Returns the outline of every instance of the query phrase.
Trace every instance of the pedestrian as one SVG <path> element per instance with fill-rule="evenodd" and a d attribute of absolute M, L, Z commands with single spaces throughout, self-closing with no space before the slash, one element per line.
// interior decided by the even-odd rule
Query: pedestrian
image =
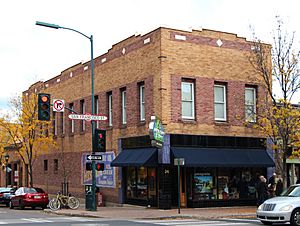
<path fill-rule="evenodd" d="M 280 195 L 283 191 L 283 183 L 280 177 L 278 181 L 277 180 L 276 188 L 275 192 L 276 196 L 280 196 Z"/>
<path fill-rule="evenodd" d="M 274 174 L 269 178 L 268 183 L 268 189 L 270 196 L 270 197 L 274 197 L 275 195 L 276 179 L 276 173 L 272 173 Z"/>
<path fill-rule="evenodd" d="M 268 188 L 266 181 L 266 179 L 262 174 L 259 178 L 259 181 L 257 187 L 258 198 L 257 203 L 258 206 L 262 204 L 267 198 L 268 200 L 269 195 Z"/>

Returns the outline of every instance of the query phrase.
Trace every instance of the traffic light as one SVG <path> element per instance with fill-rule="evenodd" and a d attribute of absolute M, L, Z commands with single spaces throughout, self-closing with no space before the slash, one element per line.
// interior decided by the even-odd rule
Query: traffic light
<path fill-rule="evenodd" d="M 104 169 L 104 163 L 96 163 L 96 170 L 99 171 L 103 171 Z"/>
<path fill-rule="evenodd" d="M 86 162 L 86 171 L 91 171 L 92 169 L 92 162 Z"/>
<path fill-rule="evenodd" d="M 98 171 L 103 171 L 104 169 L 104 163 L 98 163 L 100 162 L 96 163 L 95 164 L 96 167 L 94 168 Z M 92 169 L 92 162 L 86 162 L 86 171 L 91 171 Z"/>
<path fill-rule="evenodd" d="M 105 152 L 106 150 L 106 132 L 105 130 L 101 130 L 97 129 L 95 130 L 94 145 L 94 152 Z"/>
<path fill-rule="evenodd" d="M 39 93 L 38 96 L 38 120 L 49 121 L 50 121 L 50 94 L 43 93 Z"/>

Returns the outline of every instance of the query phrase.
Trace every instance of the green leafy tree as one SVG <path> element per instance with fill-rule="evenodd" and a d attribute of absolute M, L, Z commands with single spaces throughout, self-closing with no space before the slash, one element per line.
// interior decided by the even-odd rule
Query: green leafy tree
<path fill-rule="evenodd" d="M 12 98 L 10 102 L 11 110 L 11 114 L 3 115 L 0 121 L 0 127 L 3 132 L 9 136 L 10 145 L 15 146 L 14 150 L 16 150 L 20 159 L 21 159 L 24 164 L 28 166 L 28 173 L 29 181 L 31 188 L 33 185 L 33 166 L 36 159 L 37 155 L 44 154 L 48 152 L 49 148 L 54 147 L 56 144 L 53 139 L 52 126 L 51 122 L 45 121 L 39 121 L 37 117 L 38 113 L 37 93 L 30 93 L 30 94 L 19 97 Z"/>
<path fill-rule="evenodd" d="M 286 159 L 292 154 L 292 149 L 298 146 L 299 148 L 300 115 L 299 109 L 291 104 L 294 94 L 300 89 L 299 58 L 299 51 L 295 49 L 294 40 L 294 32 L 287 32 L 281 19 L 277 16 L 277 27 L 273 34 L 273 44 L 270 52 L 270 47 L 254 36 L 254 40 L 252 49 L 253 53 L 250 58 L 252 65 L 261 77 L 262 82 L 267 94 L 263 107 L 257 115 L 257 121 L 254 126 L 262 131 L 266 136 L 272 140 L 276 166 L 276 171 L 282 175 L 285 186 L 287 175 Z"/>

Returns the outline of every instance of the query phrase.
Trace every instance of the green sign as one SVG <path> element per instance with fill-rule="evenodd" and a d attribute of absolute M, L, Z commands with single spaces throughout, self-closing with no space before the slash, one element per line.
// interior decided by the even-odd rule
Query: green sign
<path fill-rule="evenodd" d="M 162 147 L 162 145 L 164 141 L 164 136 L 165 134 L 163 126 L 161 120 L 154 116 L 151 116 L 151 120 L 149 124 L 149 130 L 150 138 L 156 142 L 154 142 L 152 143 L 156 146 Z"/>

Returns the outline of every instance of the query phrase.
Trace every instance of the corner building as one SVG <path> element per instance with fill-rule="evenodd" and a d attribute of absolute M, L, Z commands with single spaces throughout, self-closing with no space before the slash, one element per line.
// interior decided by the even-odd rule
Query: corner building
<path fill-rule="evenodd" d="M 142 36 L 132 36 L 114 45 L 107 53 L 95 58 L 95 103 L 96 113 L 107 116 L 109 120 L 96 122 L 97 128 L 106 130 L 106 152 L 102 154 L 106 170 L 97 173 L 97 182 L 106 204 L 115 203 L 124 203 L 155 206 L 163 209 L 177 207 L 179 194 L 182 207 L 195 207 L 245 205 L 256 204 L 256 192 L 255 185 L 260 174 L 266 175 L 268 168 L 274 166 L 271 151 L 266 150 L 266 138 L 248 124 L 255 123 L 255 114 L 259 112 L 266 95 L 259 76 L 250 64 L 249 57 L 252 53 L 251 42 L 234 34 L 209 30 L 201 30 L 186 31 L 164 28 L 159 28 Z M 38 156 L 34 169 L 34 183 L 52 194 L 60 190 L 63 182 L 68 182 L 69 192 L 85 198 L 84 184 L 91 184 L 91 173 L 85 169 L 86 155 L 92 153 L 91 122 L 79 120 L 71 120 L 67 117 L 71 112 L 65 108 L 65 113 L 53 113 L 52 118 L 58 149 L 52 150 L 47 154 Z M 90 62 L 75 65 L 65 70 L 59 75 L 47 81 L 34 84 L 22 94 L 33 91 L 50 93 L 52 99 L 65 99 L 65 106 L 80 114 L 91 113 L 91 89 Z M 165 132 L 163 148 L 152 147 L 148 129 L 151 116 L 155 116 L 161 120 Z M 173 159 L 184 158 L 184 165 L 180 166 L 180 174 L 178 178 L 178 168 Z"/>

